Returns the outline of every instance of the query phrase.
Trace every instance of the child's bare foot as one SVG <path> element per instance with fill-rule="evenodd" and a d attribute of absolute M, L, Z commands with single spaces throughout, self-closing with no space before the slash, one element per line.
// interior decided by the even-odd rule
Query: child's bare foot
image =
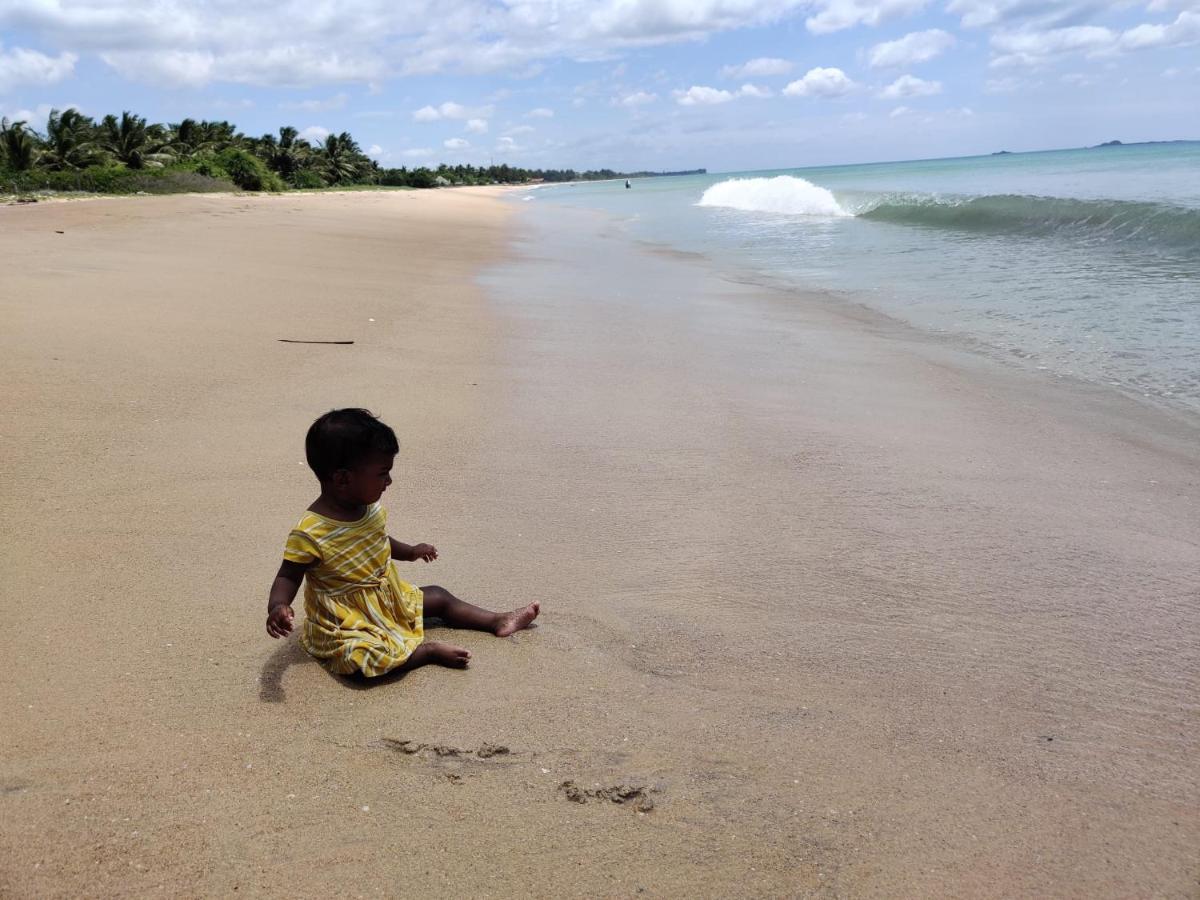
<path fill-rule="evenodd" d="M 508 636 L 518 631 L 529 627 L 540 611 L 540 603 L 533 602 L 525 607 L 503 614 L 495 629 L 496 636 L 501 637 Z"/>
<path fill-rule="evenodd" d="M 414 668 L 421 665 L 434 664 L 455 668 L 464 668 L 468 666 L 471 655 L 470 651 L 464 648 L 444 643 L 427 641 L 419 645 L 412 653 L 409 660 L 409 666 Z"/>

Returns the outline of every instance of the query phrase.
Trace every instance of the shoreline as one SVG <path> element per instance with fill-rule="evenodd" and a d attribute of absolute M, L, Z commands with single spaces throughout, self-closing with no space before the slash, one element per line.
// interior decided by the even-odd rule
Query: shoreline
<path fill-rule="evenodd" d="M 1190 697 L 1200 685 L 1200 657 L 1190 585 L 1200 570 L 1193 504 L 1200 471 L 1193 424 L 1092 384 L 1064 383 L 993 361 L 933 334 L 811 294 L 731 281 L 702 256 L 640 251 L 600 217 L 560 208 L 533 225 L 517 246 L 526 259 L 487 281 L 514 314 L 516 346 L 538 361 L 508 413 L 568 457 L 538 457 L 578 492 L 549 517 L 552 532 L 608 494 L 630 502 L 592 531 L 589 543 L 622 547 L 620 567 L 635 570 L 594 608 L 619 607 L 599 621 L 645 654 L 662 653 L 665 672 L 757 713 L 734 732 L 751 745 L 771 746 L 772 770 L 810 771 L 814 757 L 847 782 L 798 800 L 814 833 L 830 833 L 809 804 L 844 808 L 853 797 L 866 821 L 904 831 L 886 788 L 927 799 L 908 810 L 923 827 L 873 855 L 840 859 L 842 891 L 876 896 L 889 878 L 895 896 L 1025 893 L 1112 895 L 1186 891 L 1187 856 L 1180 835 L 1141 794 L 1181 811 L 1200 790 L 1186 748 L 1198 744 Z M 700 746 L 693 725 L 665 707 L 657 714 L 691 738 L 670 745 Z M 788 817 L 763 794 L 758 816 L 785 831 Z M 625 623 L 649 620 L 671 640 L 652 642 Z M 1102 863 L 1101 833 L 1128 851 Z M 839 749 L 829 755 L 811 743 L 813 724 Z M 964 829 L 993 834 L 990 845 L 962 844 Z M 870 740 L 881 728 L 893 743 L 891 761 Z M 1053 791 L 1081 817 L 1073 822 L 1047 800 Z M 861 766 L 878 784 L 846 777 L 845 766 Z M 703 771 L 711 756 L 673 749 Z M 1153 866 L 1177 872 L 1175 887 L 1167 889 Z M 561 387 L 565 384 L 587 384 L 586 404 Z M 653 552 L 639 552 L 628 533 L 645 535 Z M 733 560 L 713 559 L 712 547 L 730 546 Z M 741 788 L 758 796 L 766 771 Z M 774 702 L 782 686 L 805 700 Z M 1012 881 L 988 883 L 999 865 Z"/>
<path fill-rule="evenodd" d="M 276 896 L 360 887 L 362 867 L 426 893 L 680 896 L 1187 895 L 1195 878 L 1197 645 L 1194 430 L 1051 381 L 1041 384 L 893 326 L 719 278 L 707 263 L 648 253 L 619 236 L 472 191 L 189 199 L 106 210 L 101 203 L 1 211 L 0 249 L 25 264 L 2 275 L 8 418 L 23 425 L 0 438 L 17 478 L 0 491 L 28 520 L 5 547 L 18 611 L 70 607 L 69 626 L 0 637 L 9 659 L 55 659 L 51 667 L 18 666 L 0 692 L 13 734 L 0 756 L 0 892 L 59 896 L 179 890 Z M 260 631 L 267 587 L 284 535 L 315 489 L 301 460 L 303 429 L 323 409 L 352 402 L 374 408 L 397 429 L 402 447 L 386 502 L 395 536 L 437 543 L 443 560 L 400 575 L 505 609 L 530 596 L 544 599 L 540 628 L 507 640 L 446 631 L 476 656 L 466 674 L 424 668 L 394 683 L 358 690 Z M 277 338 L 352 337 L 356 345 L 316 350 L 275 343 Z M 65 561 L 41 561 L 66 530 L 88 537 Z M 460 752 L 397 752 L 404 740 Z"/>
<path fill-rule="evenodd" d="M 1097 403 L 1129 404 L 1131 409 L 1128 416 L 1137 418 L 1136 408 L 1149 416 L 1160 416 L 1183 429 L 1200 430 L 1200 407 L 1160 394 L 1145 393 L 1122 384 L 1109 383 L 1070 373 L 1055 371 L 1045 366 L 1031 366 L 1032 359 L 972 334 L 928 327 L 904 319 L 871 303 L 853 291 L 801 286 L 750 268 L 719 264 L 700 252 L 679 249 L 668 244 L 632 237 L 632 242 L 652 253 L 679 260 L 692 260 L 708 266 L 721 279 L 761 289 L 762 296 L 777 298 L 781 302 L 797 299 L 805 303 L 820 305 L 827 314 L 844 319 L 849 327 L 865 327 L 917 343 L 926 343 L 946 353 L 975 358 L 980 366 L 1021 374 L 1035 384 L 1058 385 L 1062 390 L 1079 392 L 1081 396 L 1093 397 Z"/>

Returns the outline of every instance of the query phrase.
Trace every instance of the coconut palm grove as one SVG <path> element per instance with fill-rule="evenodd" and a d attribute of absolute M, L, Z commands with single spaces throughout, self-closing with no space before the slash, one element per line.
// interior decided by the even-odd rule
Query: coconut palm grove
<path fill-rule="evenodd" d="M 609 171 L 531 170 L 502 165 L 479 167 L 468 165 L 408 168 L 382 168 L 365 154 L 349 133 L 331 134 L 318 144 L 302 139 L 295 127 L 283 126 L 274 134 L 252 137 L 242 134 L 229 121 L 198 121 L 190 118 L 174 124 L 153 124 L 130 112 L 105 116 L 98 122 L 72 108 L 51 111 L 43 134 L 18 121 L 0 120 L 0 193 L 18 194 L 38 191 L 108 193 L 166 193 L 231 190 L 264 191 L 359 186 L 426 188 L 455 184 L 526 183 L 536 181 L 590 180 L 652 174 Z"/>

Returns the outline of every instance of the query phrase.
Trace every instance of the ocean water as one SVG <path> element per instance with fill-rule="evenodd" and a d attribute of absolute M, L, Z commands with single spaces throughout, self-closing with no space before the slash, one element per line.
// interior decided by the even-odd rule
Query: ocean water
<path fill-rule="evenodd" d="M 523 196 L 534 205 L 569 205 L 604 210 L 635 239 L 708 255 L 719 265 L 751 273 L 769 283 L 826 291 L 848 303 L 864 304 L 920 328 L 952 335 L 978 349 L 1054 375 L 1091 381 L 1175 408 L 1200 414 L 1200 142 L 1171 143 L 876 164 L 638 179 L 627 190 L 621 181 L 545 186 Z"/>

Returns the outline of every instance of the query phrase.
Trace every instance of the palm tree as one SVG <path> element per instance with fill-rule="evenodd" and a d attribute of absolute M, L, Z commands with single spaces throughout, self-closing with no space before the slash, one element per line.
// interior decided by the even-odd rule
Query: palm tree
<path fill-rule="evenodd" d="M 198 122 L 191 118 L 185 118 L 180 123 L 170 125 L 170 129 L 173 133 L 173 145 L 181 155 L 190 156 L 194 154 L 204 146 L 204 135 Z"/>
<path fill-rule="evenodd" d="M 205 143 L 212 149 L 218 151 L 234 145 L 240 145 L 244 139 L 236 130 L 236 126 L 227 121 L 206 121 L 199 122 L 199 127 Z"/>
<path fill-rule="evenodd" d="M 362 162 L 362 155 L 359 147 L 347 131 L 337 135 L 328 135 L 321 150 L 322 161 L 325 177 L 330 184 L 349 182 L 359 173 Z"/>
<path fill-rule="evenodd" d="M 150 165 L 160 165 L 171 158 L 170 137 L 160 125 L 147 125 L 146 119 L 125 111 L 119 121 L 111 114 L 104 117 L 101 124 L 101 146 L 130 169 L 140 169 Z"/>
<path fill-rule="evenodd" d="M 188 118 L 168 127 L 171 148 L 177 154 L 189 158 L 199 153 L 214 153 L 242 142 L 242 136 L 236 133 L 235 126 L 226 121 L 214 122 L 196 120 Z"/>
<path fill-rule="evenodd" d="M 101 160 L 102 154 L 96 142 L 94 122 L 73 107 L 62 111 L 51 110 L 47 123 L 45 147 L 39 161 L 40 165 L 53 171 L 85 168 Z"/>
<path fill-rule="evenodd" d="M 281 126 L 278 139 L 269 134 L 264 135 L 260 142 L 261 153 L 270 168 L 286 179 L 290 179 L 302 167 L 311 148 L 307 141 L 300 139 L 298 130 L 290 126 Z"/>
<path fill-rule="evenodd" d="M 37 148 L 35 136 L 26 126 L 26 122 L 20 121 L 10 123 L 8 118 L 0 119 L 0 158 L 4 161 L 5 167 L 14 172 L 31 171 L 37 158 Z"/>

